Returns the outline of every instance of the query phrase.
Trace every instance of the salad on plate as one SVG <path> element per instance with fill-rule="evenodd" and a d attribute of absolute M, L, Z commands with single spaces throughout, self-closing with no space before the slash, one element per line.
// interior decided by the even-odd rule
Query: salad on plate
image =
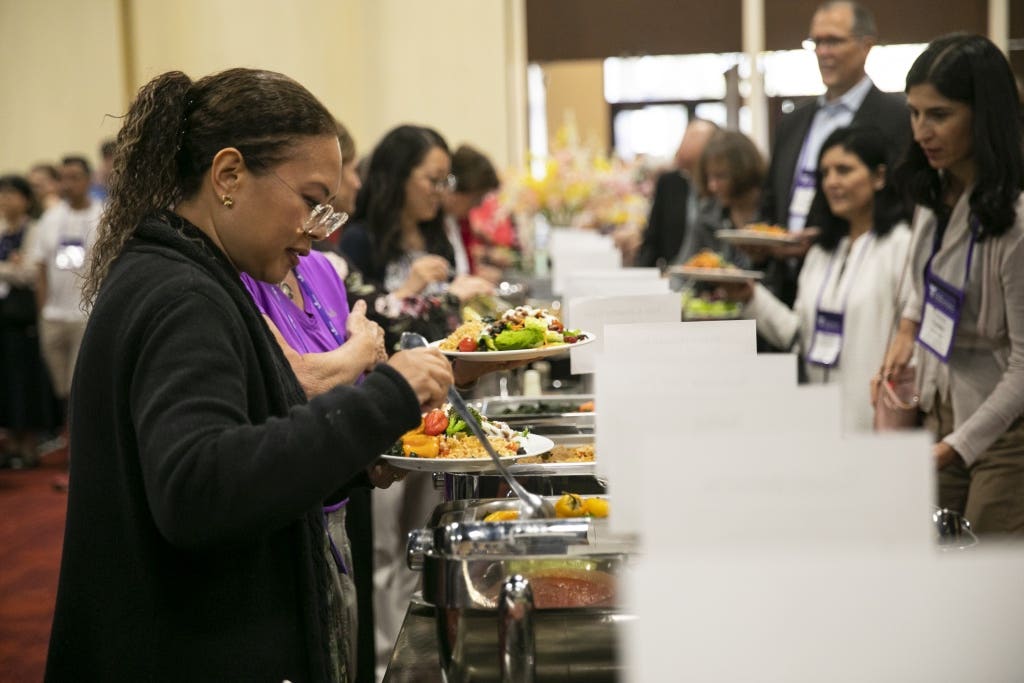
<path fill-rule="evenodd" d="M 474 352 L 498 352 L 563 347 L 588 341 L 591 335 L 580 330 L 566 330 L 560 319 L 546 309 L 527 306 L 519 306 L 508 310 L 496 319 L 486 318 L 465 322 L 439 344 L 440 351 L 469 353 Z"/>

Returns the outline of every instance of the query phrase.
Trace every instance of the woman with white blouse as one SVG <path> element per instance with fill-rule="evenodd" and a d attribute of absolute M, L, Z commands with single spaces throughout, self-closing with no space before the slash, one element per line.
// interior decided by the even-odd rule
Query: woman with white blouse
<path fill-rule="evenodd" d="M 934 40 L 908 71 L 906 85 L 914 141 L 898 173 L 919 208 L 915 224 L 910 271 L 913 287 L 896 336 L 882 369 L 882 378 L 892 376 L 915 359 L 917 385 L 926 425 L 937 439 L 932 451 L 938 474 L 938 505 L 963 513 L 980 534 L 1024 534 L 1024 244 L 1024 161 L 1016 84 L 1006 58 L 992 42 L 981 36 L 954 34 Z"/>
<path fill-rule="evenodd" d="M 872 429 L 873 412 L 868 385 L 886 351 L 887 337 L 898 307 L 897 291 L 910 239 L 905 207 L 887 181 L 887 152 L 884 134 L 875 127 L 857 126 L 836 130 L 824 143 L 819 158 L 819 189 L 826 197 L 829 209 L 816 244 L 809 249 L 799 276 L 796 300 L 791 310 L 762 285 L 749 283 L 725 288 L 727 297 L 744 302 L 744 317 L 756 319 L 758 332 L 778 348 L 798 350 L 803 360 L 810 383 L 838 383 L 842 399 L 843 426 L 845 431 L 864 431 Z"/>

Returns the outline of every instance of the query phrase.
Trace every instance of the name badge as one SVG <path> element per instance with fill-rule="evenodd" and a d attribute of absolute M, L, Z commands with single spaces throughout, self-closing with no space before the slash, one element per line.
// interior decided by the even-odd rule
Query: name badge
<path fill-rule="evenodd" d="M 799 175 L 796 181 L 789 209 L 790 216 L 804 218 L 808 215 L 816 192 L 816 178 L 814 172 L 805 169 L 800 171 Z"/>
<path fill-rule="evenodd" d="M 82 240 L 66 239 L 62 239 L 54 255 L 54 265 L 59 270 L 69 271 L 81 269 L 85 261 L 85 248 Z"/>
<path fill-rule="evenodd" d="M 819 310 L 816 312 L 814 333 L 812 337 L 811 346 L 807 354 L 807 361 L 813 364 L 826 367 L 835 367 L 838 363 L 842 346 L 844 317 L 843 313 Z"/>
<path fill-rule="evenodd" d="M 965 293 L 929 272 L 925 275 L 925 297 L 921 322 L 917 339 L 920 344 L 940 359 L 943 363 L 947 363 L 950 356 L 956 329 L 960 319 Z"/>

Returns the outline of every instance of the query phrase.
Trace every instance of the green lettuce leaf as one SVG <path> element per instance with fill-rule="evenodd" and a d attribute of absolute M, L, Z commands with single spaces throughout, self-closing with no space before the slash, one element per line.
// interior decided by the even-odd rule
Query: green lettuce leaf
<path fill-rule="evenodd" d="M 498 351 L 536 348 L 544 344 L 544 331 L 535 327 L 525 327 L 520 330 L 505 330 L 500 333 L 494 338 L 494 343 Z"/>

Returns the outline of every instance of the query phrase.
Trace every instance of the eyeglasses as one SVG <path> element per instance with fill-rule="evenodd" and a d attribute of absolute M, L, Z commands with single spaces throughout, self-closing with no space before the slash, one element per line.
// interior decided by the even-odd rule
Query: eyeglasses
<path fill-rule="evenodd" d="M 443 177 L 435 179 L 429 177 L 425 178 L 433 190 L 439 193 L 451 192 L 455 190 L 457 183 L 456 176 L 449 174 Z"/>
<path fill-rule="evenodd" d="M 348 213 L 335 211 L 333 207 L 326 204 L 321 204 L 309 199 L 297 191 L 275 172 L 271 171 L 275 178 L 305 202 L 311 208 L 311 213 L 304 223 L 301 229 L 302 234 L 313 240 L 321 240 L 325 239 L 338 230 L 349 218 Z"/>
<path fill-rule="evenodd" d="M 818 38 L 808 37 L 802 41 L 801 46 L 808 51 L 815 51 L 820 47 L 825 49 L 832 50 L 860 37 L 855 35 L 841 37 L 839 36 L 827 36 Z"/>

